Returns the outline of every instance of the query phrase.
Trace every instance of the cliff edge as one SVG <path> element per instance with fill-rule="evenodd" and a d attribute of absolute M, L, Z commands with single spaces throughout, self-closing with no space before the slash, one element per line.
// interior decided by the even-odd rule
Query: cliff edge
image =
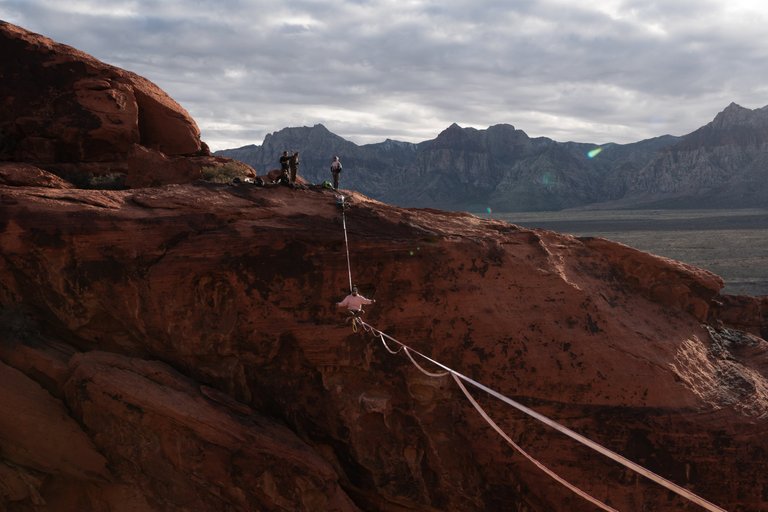
<path fill-rule="evenodd" d="M 531 511 L 593 509 L 517 455 L 479 418 L 449 378 L 431 379 L 363 333 L 354 334 L 335 305 L 349 290 L 341 212 L 332 191 L 196 183 L 147 189 L 108 191 L 0 186 L 0 304 L 5 328 L 0 336 L 4 396 L 1 417 L 3 503 L 6 510 L 64 510 L 76 502 L 82 511 L 131 505 L 131 510 L 500 510 L 513 505 Z M 346 216 L 353 278 L 363 294 L 377 299 L 365 315 L 371 324 L 478 381 L 543 413 L 729 510 L 757 510 L 763 501 L 766 443 L 762 436 L 768 411 L 767 342 L 712 316 L 725 308 L 717 275 L 600 239 L 580 239 L 454 213 L 394 208 L 351 192 Z M 478 396 L 497 422 L 520 444 L 564 477 L 620 510 L 674 510 L 682 500 L 493 400 Z"/>

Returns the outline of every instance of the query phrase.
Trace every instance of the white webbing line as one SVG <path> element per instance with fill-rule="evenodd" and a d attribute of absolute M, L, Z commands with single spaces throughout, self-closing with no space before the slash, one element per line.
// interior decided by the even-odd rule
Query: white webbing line
<path fill-rule="evenodd" d="M 348 241 L 346 224 L 345 217 L 345 207 L 342 203 L 342 214 L 344 237 L 345 243 L 348 271 L 350 294 L 352 291 L 352 277 L 350 260 L 349 247 Z M 342 197 L 342 201 L 345 200 L 343 195 Z"/>
<path fill-rule="evenodd" d="M 523 448 L 518 445 L 489 417 L 485 411 L 476 401 L 468 391 L 458 376 L 452 373 L 451 375 L 456 383 L 470 402 L 478 412 L 492 428 L 516 450 L 520 453 L 527 459 L 549 476 L 573 492 L 602 509 L 609 512 L 617 512 L 619 511 L 605 504 L 564 479 L 527 453 Z"/>
<path fill-rule="evenodd" d="M 417 368 L 429 376 L 441 377 L 446 374 L 431 374 L 418 365 L 411 355 L 411 351 L 430 362 L 442 368 L 452 375 L 465 381 L 513 407 L 592 449 L 681 496 L 711 512 L 728 512 L 693 493 L 616 453 L 535 411 L 456 371 L 407 346 L 398 340 L 374 328 L 362 320 L 358 319 L 365 332 L 377 333 L 388 351 L 395 354 L 400 350 L 392 351 L 384 340 L 385 337 L 398 344 Z M 342 215 L 347 261 L 350 290 L 352 290 L 352 279 L 348 240 L 345 217 L 345 209 L 342 204 Z"/>
<path fill-rule="evenodd" d="M 406 354 L 413 352 L 426 360 L 504 402 L 588 447 L 598 452 L 620 464 L 649 479 L 711 512 L 727 512 L 727 511 L 684 488 L 635 463 L 616 453 L 535 411 L 468 377 L 413 349 L 396 339 L 360 320 L 361 324 L 370 332 L 377 333 L 382 339 L 387 338 L 405 349 Z"/>
<path fill-rule="evenodd" d="M 438 378 L 446 376 L 450 374 L 470 402 L 489 425 L 511 445 L 516 450 L 520 453 L 527 459 L 549 476 L 573 492 L 602 509 L 608 512 L 619 512 L 562 478 L 539 461 L 530 455 L 521 447 L 514 442 L 487 414 L 484 410 L 469 393 L 459 378 L 453 373 L 447 371 L 438 373 L 429 372 L 416 362 L 405 345 L 400 344 L 398 349 L 393 351 L 386 342 L 383 333 L 378 330 L 378 335 L 382 342 L 386 350 L 392 354 L 397 354 L 399 351 L 403 350 L 413 364 L 419 371 L 428 376 Z M 373 333 L 376 330 L 364 323 L 363 327 L 364 331 Z"/>
<path fill-rule="evenodd" d="M 419 365 L 411 355 L 408 348 L 401 344 L 397 351 L 392 351 L 387 344 L 381 332 L 379 336 L 384 346 L 390 353 L 395 354 L 401 350 L 404 350 L 406 354 L 416 368 L 424 374 L 431 377 L 439 378 L 450 374 L 456 383 L 476 410 L 487 423 L 518 452 L 549 476 L 579 496 L 608 512 L 620 512 L 605 504 L 564 479 L 551 470 L 542 463 L 533 457 L 517 444 L 491 419 L 485 411 L 468 391 L 459 378 L 453 373 L 447 371 L 438 373 L 429 372 Z M 363 328 L 368 332 L 371 330 Z"/>
<path fill-rule="evenodd" d="M 433 373 L 426 370 L 418 364 L 415 360 L 411 355 L 408 347 L 402 346 L 406 354 L 413 364 L 423 373 L 428 376 L 438 378 L 448 375 L 450 372 Z"/>
<path fill-rule="evenodd" d="M 396 350 L 392 350 L 389 346 L 384 339 L 383 334 L 379 332 L 379 336 L 386 350 L 392 354 L 396 354 L 403 350 L 403 345 L 400 345 L 398 349 Z"/>

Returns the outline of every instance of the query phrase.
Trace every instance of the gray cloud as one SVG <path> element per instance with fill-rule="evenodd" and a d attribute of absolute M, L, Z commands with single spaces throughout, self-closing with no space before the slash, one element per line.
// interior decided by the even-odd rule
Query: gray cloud
<path fill-rule="evenodd" d="M 509 123 L 533 136 L 547 136 L 560 141 L 631 142 L 668 133 L 682 136 L 707 122 L 732 101 L 752 109 L 768 104 L 768 86 L 764 85 L 768 46 L 763 36 L 768 10 L 760 1 L 670 0 L 606 0 L 596 5 L 559 0 L 518 1 L 434 0 L 226 0 L 98 0 L 0 0 L 0 18 L 81 49 L 104 61 L 137 72 L 158 84 L 193 114 L 212 150 L 262 143 L 264 135 L 284 127 L 322 123 L 337 134 L 359 143 L 377 142 L 387 138 L 416 141 L 431 139 L 451 123 L 482 128 L 498 123 Z"/>

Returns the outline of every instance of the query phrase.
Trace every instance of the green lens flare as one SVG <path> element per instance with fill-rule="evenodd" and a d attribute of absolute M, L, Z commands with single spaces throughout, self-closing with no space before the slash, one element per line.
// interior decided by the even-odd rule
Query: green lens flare
<path fill-rule="evenodd" d="M 602 147 L 597 147 L 587 152 L 587 155 L 590 159 L 593 158 L 599 154 L 603 149 Z"/>

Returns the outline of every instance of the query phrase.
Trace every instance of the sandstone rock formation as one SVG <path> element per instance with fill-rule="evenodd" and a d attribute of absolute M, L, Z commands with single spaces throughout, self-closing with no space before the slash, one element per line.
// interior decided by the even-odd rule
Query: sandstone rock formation
<path fill-rule="evenodd" d="M 3 100 L 0 112 L 0 162 L 22 162 L 53 173 L 80 186 L 93 188 L 130 187 L 189 182 L 199 178 L 202 166 L 223 166 L 224 159 L 211 157 L 195 122 L 183 108 L 152 82 L 131 72 L 108 65 L 80 51 L 0 20 L 0 96 Z"/>
<path fill-rule="evenodd" d="M 207 156 L 194 123 L 175 103 L 146 81 L 14 26 L 1 24 L 0 35 L 7 109 L 0 114 L 0 481 L 0 510 L 11 512 L 275 511 L 589 511 L 594 507 L 566 490 L 512 450 L 476 413 L 448 377 L 429 377 L 366 333 L 354 334 L 334 303 L 346 294 L 349 279 L 342 221 L 334 193 L 320 188 L 229 186 L 194 180 L 202 166 L 226 166 L 232 162 Z M 765 429 L 768 418 L 768 349 L 765 299 L 721 296 L 722 281 L 711 273 L 600 239 L 580 239 L 455 213 L 399 209 L 353 193 L 346 215 L 353 277 L 363 292 L 378 299 L 365 316 L 371 324 L 490 387 L 521 402 L 732 511 L 761 510 L 768 490 Z M 693 505 L 475 390 L 478 400 L 514 440 L 557 473 L 620 511 L 689 510 Z M 101 173 L 118 168 L 129 185 L 173 184 L 125 190 L 83 190 L 69 182 Z M 451 164 L 441 145 L 457 139 L 471 149 L 481 140 L 502 146 L 494 137 L 474 137 L 454 127 L 431 149 L 430 157 Z M 10 84 L 29 75 L 51 84 L 40 99 Z M 404 149 L 392 141 L 377 148 L 381 156 Z M 493 133 L 528 139 L 509 126 Z"/>
<path fill-rule="evenodd" d="M 420 511 L 457 510 L 591 511 L 595 508 L 558 485 L 517 454 L 480 419 L 449 378 L 428 378 L 401 355 L 391 356 L 376 338 L 353 333 L 333 304 L 346 294 L 348 278 L 340 212 L 331 191 L 196 184 L 120 191 L 100 191 L 0 184 L 0 381 L 0 508 L 7 511 L 312 510 Z M 599 239 L 580 239 L 455 213 L 398 209 L 353 193 L 347 221 L 353 277 L 364 293 L 378 300 L 365 314 L 370 323 L 475 379 L 523 403 L 730 510 L 756 511 L 765 505 L 768 401 L 768 342 L 744 330 L 753 313 L 725 315 L 720 279 L 707 272 Z M 516 442 L 568 480 L 622 511 L 696 510 L 694 506 L 477 391 L 475 397 Z"/>

